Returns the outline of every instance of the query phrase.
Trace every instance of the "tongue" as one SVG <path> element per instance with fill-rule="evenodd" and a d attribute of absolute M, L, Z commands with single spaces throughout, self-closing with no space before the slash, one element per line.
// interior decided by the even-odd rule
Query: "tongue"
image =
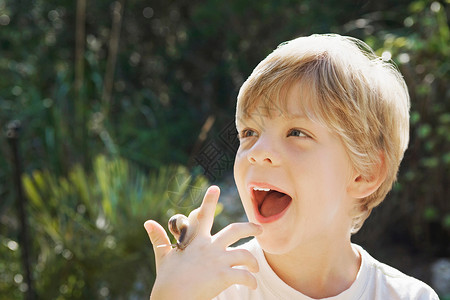
<path fill-rule="evenodd" d="M 265 217 L 269 217 L 277 214 L 283 211 L 289 204 L 291 200 L 291 197 L 285 194 L 279 192 L 273 191 L 271 191 L 271 192 L 267 194 L 262 203 L 260 206 L 260 211 L 261 215 Z"/>

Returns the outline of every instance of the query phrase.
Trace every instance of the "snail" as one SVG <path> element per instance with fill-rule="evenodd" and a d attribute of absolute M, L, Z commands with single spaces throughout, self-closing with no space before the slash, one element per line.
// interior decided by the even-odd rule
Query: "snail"
<path fill-rule="evenodd" d="M 196 209 L 189 214 L 189 218 L 181 214 L 177 214 L 173 216 L 169 219 L 168 226 L 169 230 L 175 238 L 177 242 L 175 246 L 180 250 L 184 250 L 195 237 L 198 232 L 198 222 L 197 218 L 198 210 Z"/>

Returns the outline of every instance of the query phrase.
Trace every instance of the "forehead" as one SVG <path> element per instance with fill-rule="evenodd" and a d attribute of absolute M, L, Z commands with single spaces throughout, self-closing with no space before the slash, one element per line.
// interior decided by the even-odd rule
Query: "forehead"
<path fill-rule="evenodd" d="M 305 82 L 299 81 L 291 84 L 286 84 L 277 90 L 267 90 L 266 92 L 259 95 L 249 95 L 243 99 L 241 99 L 241 103 L 238 103 L 236 115 L 238 122 L 243 120 L 252 119 L 256 117 L 263 117 L 270 118 L 281 117 L 289 119 L 296 118 L 316 119 L 315 115 L 312 111 L 311 106 L 312 97 L 314 97 L 310 87 Z"/>

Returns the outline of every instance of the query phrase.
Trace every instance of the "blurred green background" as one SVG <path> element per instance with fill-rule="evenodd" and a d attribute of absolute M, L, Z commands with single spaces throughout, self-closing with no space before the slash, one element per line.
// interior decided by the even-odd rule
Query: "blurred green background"
<path fill-rule="evenodd" d="M 231 222 L 242 219 L 243 213 L 230 177 L 236 145 L 233 117 L 238 89 L 257 63 L 282 42 L 303 35 L 334 32 L 363 39 L 379 54 L 394 61 L 405 77 L 411 96 L 411 139 L 396 186 L 354 239 L 377 258 L 432 285 L 443 299 L 450 299 L 449 295 L 432 270 L 440 268 L 442 274 L 449 274 L 450 267 L 434 264 L 440 258 L 450 259 L 450 91 L 448 87 L 450 64 L 449 0 L 437 1 L 263 0 L 169 0 L 165 1 L 121 0 L 0 0 L 0 239 L 0 299 L 22 299 L 34 295 L 36 299 L 144 299 L 148 297 L 155 275 L 152 249 L 142 225 L 146 219 L 153 218 L 164 224 L 174 212 L 186 213 L 198 204 L 206 187 L 212 182 L 224 188 L 223 210 L 216 220 L 216 230 Z M 20 121 L 20 130 L 14 130 L 15 120 Z M 28 263 L 32 281 L 24 268 Z M 24 219 L 28 232 L 22 231 Z M 21 198 L 18 182 L 24 191 Z"/>

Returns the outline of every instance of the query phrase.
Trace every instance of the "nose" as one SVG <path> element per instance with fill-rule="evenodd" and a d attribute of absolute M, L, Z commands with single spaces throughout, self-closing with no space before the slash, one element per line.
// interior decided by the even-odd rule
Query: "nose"
<path fill-rule="evenodd" d="M 278 165 L 280 160 L 280 156 L 273 142 L 267 139 L 260 138 L 253 145 L 249 150 L 247 154 L 248 161 L 252 164 L 257 164 L 270 166 L 274 166 Z"/>

